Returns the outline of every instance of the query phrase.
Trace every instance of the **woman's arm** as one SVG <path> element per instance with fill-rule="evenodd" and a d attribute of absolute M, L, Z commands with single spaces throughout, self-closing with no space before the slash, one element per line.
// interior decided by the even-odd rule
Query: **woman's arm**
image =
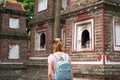
<path fill-rule="evenodd" d="M 73 70 L 71 68 L 71 80 L 73 80 Z M 68 56 L 69 62 L 71 63 L 71 59 L 69 55 Z M 72 65 L 73 64 L 71 64 L 71 65 Z"/>
<path fill-rule="evenodd" d="M 71 69 L 71 80 L 73 80 L 73 71 Z"/>
<path fill-rule="evenodd" d="M 48 80 L 53 80 L 52 77 L 52 64 L 50 63 L 48 63 Z"/>

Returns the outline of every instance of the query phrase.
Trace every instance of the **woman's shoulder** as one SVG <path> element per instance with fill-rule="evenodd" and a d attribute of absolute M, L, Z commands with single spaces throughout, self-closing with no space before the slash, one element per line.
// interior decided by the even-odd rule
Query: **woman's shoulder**
<path fill-rule="evenodd" d="M 48 58 L 54 57 L 53 56 L 52 52 L 51 54 L 49 54 Z"/>
<path fill-rule="evenodd" d="M 69 56 L 69 54 L 65 52 L 63 53 L 68 56 Z"/>
<path fill-rule="evenodd" d="M 65 52 L 55 52 L 49 55 L 50 58 L 54 58 L 54 54 L 56 56 L 65 56 L 69 57 L 69 54 Z"/>
<path fill-rule="evenodd" d="M 51 54 L 49 54 L 48 59 L 49 60 L 54 60 L 54 58 L 53 53 Z"/>
<path fill-rule="evenodd" d="M 48 57 L 48 63 L 52 63 L 54 60 L 53 54 L 50 54 Z"/>

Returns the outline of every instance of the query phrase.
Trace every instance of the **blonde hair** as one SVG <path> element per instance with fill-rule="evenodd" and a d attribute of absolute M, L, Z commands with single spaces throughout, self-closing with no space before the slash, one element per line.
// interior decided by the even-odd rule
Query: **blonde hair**
<path fill-rule="evenodd" d="M 53 51 L 53 52 L 62 51 L 63 52 L 65 50 L 61 40 L 59 39 L 61 38 L 55 38 L 53 41 L 52 47 Z"/>

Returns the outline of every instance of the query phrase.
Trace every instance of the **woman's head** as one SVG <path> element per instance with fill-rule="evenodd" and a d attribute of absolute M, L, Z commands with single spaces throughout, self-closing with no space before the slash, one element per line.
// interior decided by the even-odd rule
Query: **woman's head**
<path fill-rule="evenodd" d="M 53 40 L 52 49 L 53 47 L 53 52 L 60 51 L 64 51 L 64 47 L 60 39 L 61 38 L 56 38 Z"/>

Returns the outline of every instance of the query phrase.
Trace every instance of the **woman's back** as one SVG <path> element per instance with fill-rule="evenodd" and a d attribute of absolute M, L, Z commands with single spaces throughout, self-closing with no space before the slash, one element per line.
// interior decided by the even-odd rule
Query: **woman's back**
<path fill-rule="evenodd" d="M 57 61 L 55 57 L 54 58 L 54 54 L 58 59 L 63 58 L 64 59 L 68 59 L 70 62 L 70 58 L 68 54 L 63 52 L 54 52 L 54 53 L 49 55 L 48 59 L 48 63 L 52 63 L 53 64 L 53 68 L 55 71 L 56 67 Z"/>

